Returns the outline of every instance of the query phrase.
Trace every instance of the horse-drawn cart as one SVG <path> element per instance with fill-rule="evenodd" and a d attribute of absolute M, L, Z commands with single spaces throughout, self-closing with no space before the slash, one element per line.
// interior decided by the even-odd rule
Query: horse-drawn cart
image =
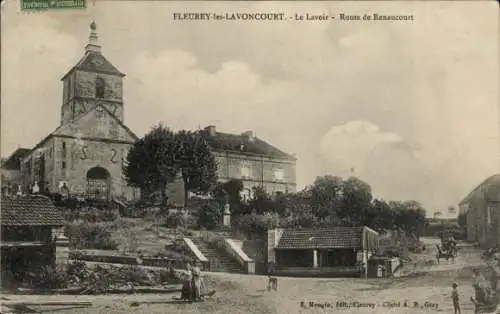
<path fill-rule="evenodd" d="M 436 257 L 438 265 L 440 263 L 440 259 L 446 259 L 447 261 L 451 259 L 453 263 L 456 256 L 457 258 L 458 252 L 457 245 L 454 239 L 443 239 L 442 237 L 441 241 L 441 245 L 436 244 L 437 252 Z"/>

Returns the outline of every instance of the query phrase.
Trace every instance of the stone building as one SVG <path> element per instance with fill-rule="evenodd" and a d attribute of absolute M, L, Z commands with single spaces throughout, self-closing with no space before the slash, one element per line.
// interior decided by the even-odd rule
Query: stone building
<path fill-rule="evenodd" d="M 252 189 L 258 186 L 262 187 L 270 194 L 296 192 L 296 157 L 283 152 L 277 148 L 258 138 L 250 130 L 240 135 L 217 132 L 216 126 L 207 126 L 203 131 L 206 139 L 215 157 L 218 170 L 218 177 L 221 182 L 226 182 L 232 179 L 240 179 L 243 183 L 244 189 L 242 195 L 244 199 L 251 197 Z"/>
<path fill-rule="evenodd" d="M 139 192 L 127 186 L 122 173 L 122 165 L 131 146 L 138 138 L 124 123 L 123 81 L 124 75 L 105 58 L 98 43 L 95 21 L 90 25 L 91 31 L 84 55 L 78 63 L 62 77 L 63 86 L 60 125 L 35 146 L 22 162 L 20 168 L 26 190 L 35 183 L 44 191 L 69 193 L 73 196 L 89 199 L 99 199 L 122 198 L 130 200 L 138 197 Z"/>
<path fill-rule="evenodd" d="M 500 174 L 496 174 L 488 178 L 479 185 L 462 200 L 459 205 L 459 213 L 466 216 L 466 221 L 467 241 L 478 243 L 483 247 L 500 247 Z"/>
<path fill-rule="evenodd" d="M 18 148 L 8 157 L 3 160 L 1 166 L 1 173 L 2 195 L 10 194 L 14 194 L 18 191 L 20 186 L 22 186 L 23 182 L 20 169 L 21 162 L 26 156 L 30 154 L 31 150 L 24 148 Z"/>

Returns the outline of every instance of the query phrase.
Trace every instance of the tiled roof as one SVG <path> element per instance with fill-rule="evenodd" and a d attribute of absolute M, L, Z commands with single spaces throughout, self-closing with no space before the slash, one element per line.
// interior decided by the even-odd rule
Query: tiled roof
<path fill-rule="evenodd" d="M 276 249 L 313 249 L 344 248 L 361 248 L 362 242 L 363 227 L 331 227 L 333 228 L 303 229 L 290 229 L 284 230 L 281 238 Z"/>
<path fill-rule="evenodd" d="M 2 197 L 0 207 L 0 224 L 3 226 L 60 226 L 64 225 L 64 220 L 62 216 L 54 205 L 51 200 L 43 196 L 14 196 L 10 197 Z"/>
<path fill-rule="evenodd" d="M 84 56 L 63 78 L 63 79 L 70 73 L 75 70 L 81 70 L 95 72 L 99 73 L 112 74 L 122 76 L 126 76 L 121 72 L 106 59 L 101 53 L 97 52 L 89 51 Z"/>
<path fill-rule="evenodd" d="M 285 158 L 290 159 L 294 159 L 296 158 L 263 141 L 255 137 L 251 140 L 247 137 L 243 135 L 230 134 L 226 133 L 217 132 L 212 136 L 205 134 L 205 138 L 210 148 L 216 151 L 232 152 L 238 154 L 252 154 L 269 157 Z"/>
<path fill-rule="evenodd" d="M 5 169 L 11 170 L 20 169 L 20 159 L 24 158 L 25 157 L 29 154 L 31 150 L 29 149 L 23 148 L 19 148 L 10 155 L 2 164 L 2 168 Z"/>
<path fill-rule="evenodd" d="M 477 196 L 482 198 L 486 196 L 489 199 L 493 200 L 500 201 L 500 174 L 495 174 L 484 181 L 480 184 L 463 199 L 460 203 L 460 205 L 464 204 L 468 202 L 473 198 Z"/>

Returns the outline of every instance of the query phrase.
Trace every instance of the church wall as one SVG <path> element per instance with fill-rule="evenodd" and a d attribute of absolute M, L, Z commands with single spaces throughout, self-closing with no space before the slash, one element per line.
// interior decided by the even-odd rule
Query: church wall
<path fill-rule="evenodd" d="M 68 134 L 74 136 L 79 132 L 82 137 L 102 138 L 115 140 L 128 141 L 133 141 L 133 140 L 126 130 L 126 129 L 119 125 L 115 118 L 101 108 L 96 108 L 73 123 L 69 129 L 64 133 L 70 133 Z"/>
<path fill-rule="evenodd" d="M 107 100 L 116 101 L 121 101 L 123 93 L 122 79 L 123 78 L 119 76 L 88 72 L 82 71 L 77 71 L 76 74 L 75 97 L 87 97 L 92 98 L 96 97 L 96 77 L 102 77 L 105 82 L 104 98 Z"/>
<path fill-rule="evenodd" d="M 55 187 L 56 183 L 54 177 L 54 173 L 56 168 L 55 162 L 56 160 L 54 146 L 54 139 L 52 138 L 43 144 L 43 152 L 45 160 L 45 176 L 44 180 L 46 184 L 50 191 L 53 191 L 53 187 Z"/>
<path fill-rule="evenodd" d="M 111 189 L 110 194 L 115 197 L 123 197 L 130 200 L 133 196 L 133 189 L 127 186 L 125 179 L 122 176 L 122 159 L 126 158 L 126 155 L 131 144 L 115 143 L 99 141 L 92 141 L 88 140 L 82 143 L 72 139 L 59 137 L 54 139 L 54 144 L 56 148 L 55 171 L 52 171 L 53 181 L 53 189 L 59 190 L 59 182 L 66 182 L 71 195 L 84 197 L 86 192 L 87 177 L 87 173 L 91 168 L 99 166 L 104 168 L 109 172 L 111 179 Z M 65 157 L 63 151 L 63 143 L 65 143 L 67 153 Z M 66 165 L 66 169 L 62 169 L 64 161 Z"/>

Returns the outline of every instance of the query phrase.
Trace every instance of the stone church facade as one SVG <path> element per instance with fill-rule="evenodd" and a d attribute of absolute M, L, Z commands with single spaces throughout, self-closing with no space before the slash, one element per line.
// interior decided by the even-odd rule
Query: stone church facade
<path fill-rule="evenodd" d="M 128 187 L 122 173 L 122 166 L 130 148 L 138 138 L 124 123 L 123 80 L 125 75 L 113 66 L 103 55 L 97 40 L 96 24 L 92 22 L 89 41 L 82 59 L 62 78 L 63 90 L 60 125 L 33 148 L 21 163 L 21 173 L 24 189 L 36 184 L 43 190 L 53 193 L 69 193 L 73 196 L 89 199 L 98 199 L 107 200 L 114 198 L 131 200 L 139 197 L 139 190 Z"/>

